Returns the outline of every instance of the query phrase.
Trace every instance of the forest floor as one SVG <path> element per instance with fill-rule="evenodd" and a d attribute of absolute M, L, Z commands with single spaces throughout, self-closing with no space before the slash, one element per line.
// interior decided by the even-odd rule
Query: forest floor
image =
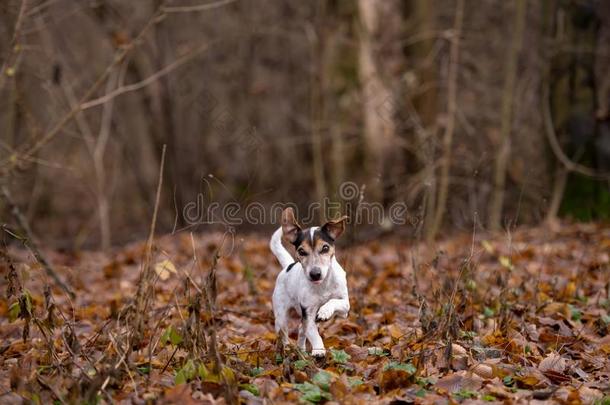
<path fill-rule="evenodd" d="M 0 309 L 0 403 L 218 403 L 277 403 L 288 402 L 389 403 L 530 402 L 552 400 L 568 404 L 589 403 L 610 404 L 610 226 L 595 224 L 562 224 L 558 229 L 522 228 L 508 234 L 459 235 L 438 243 L 434 252 L 419 244 L 389 239 L 338 249 L 339 260 L 347 271 L 352 309 L 348 319 L 335 319 L 319 325 L 328 351 L 326 359 L 315 360 L 291 347 L 277 350 L 270 299 L 279 265 L 268 249 L 268 237 L 213 234 L 183 234 L 160 237 L 147 257 L 147 242 L 135 243 L 110 253 L 43 251 L 58 273 L 76 293 L 73 300 L 54 285 L 51 292 L 44 286 L 51 281 L 26 247 L 11 247 L 0 261 L 2 271 Z M 147 276 L 138 284 L 143 267 Z"/>

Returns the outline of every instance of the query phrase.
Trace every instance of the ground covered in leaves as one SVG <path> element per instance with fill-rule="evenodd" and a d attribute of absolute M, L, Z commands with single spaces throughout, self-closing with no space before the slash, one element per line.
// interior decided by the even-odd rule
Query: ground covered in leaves
<path fill-rule="evenodd" d="M 1 259 L 3 293 L 0 301 L 0 403 L 235 403 L 292 402 L 385 403 L 534 402 L 549 400 L 565 403 L 610 404 L 610 227 L 593 224 L 565 224 L 557 229 L 523 229 L 500 235 L 475 234 L 452 237 L 429 250 L 417 243 L 388 239 L 337 250 L 348 276 L 352 309 L 348 319 L 335 319 L 319 325 L 328 351 L 326 359 L 315 360 L 291 347 L 277 349 L 270 300 L 278 265 L 268 249 L 266 237 L 213 234 L 182 234 L 158 238 L 148 254 L 146 241 L 106 254 L 95 252 L 65 253 L 45 250 L 45 255 L 76 293 L 73 299 L 54 286 L 26 248 L 11 247 Z"/>

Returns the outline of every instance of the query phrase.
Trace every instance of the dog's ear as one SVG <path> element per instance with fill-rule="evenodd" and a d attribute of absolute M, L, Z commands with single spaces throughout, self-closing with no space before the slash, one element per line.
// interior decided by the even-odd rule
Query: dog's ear
<path fill-rule="evenodd" d="M 327 234 L 333 240 L 335 240 L 341 236 L 345 229 L 346 220 L 348 219 L 348 216 L 343 216 L 337 220 L 329 221 L 321 227 L 321 231 Z"/>
<path fill-rule="evenodd" d="M 299 232 L 301 231 L 301 227 L 297 223 L 292 207 L 286 207 L 282 213 L 281 221 L 282 231 L 283 236 L 288 242 L 293 243 L 297 240 Z"/>

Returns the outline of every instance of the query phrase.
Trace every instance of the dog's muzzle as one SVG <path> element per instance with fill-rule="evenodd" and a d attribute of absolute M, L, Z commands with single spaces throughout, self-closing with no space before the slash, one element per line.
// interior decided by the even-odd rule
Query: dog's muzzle
<path fill-rule="evenodd" d="M 316 267 L 314 267 L 309 273 L 309 277 L 312 282 L 317 283 L 315 282 L 320 282 L 322 278 L 322 272 L 320 268 Z"/>

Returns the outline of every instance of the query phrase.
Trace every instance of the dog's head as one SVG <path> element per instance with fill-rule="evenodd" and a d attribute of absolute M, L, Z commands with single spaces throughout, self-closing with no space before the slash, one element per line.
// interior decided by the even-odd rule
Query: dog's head
<path fill-rule="evenodd" d="M 315 284 L 320 284 L 326 279 L 335 253 L 335 240 L 345 231 L 345 224 L 347 217 L 345 216 L 335 221 L 330 221 L 319 227 L 314 227 L 302 229 L 297 222 L 292 208 L 288 207 L 283 211 L 281 224 L 284 239 L 295 247 L 297 255 L 297 259 L 301 264 L 304 271 L 308 279 Z"/>

